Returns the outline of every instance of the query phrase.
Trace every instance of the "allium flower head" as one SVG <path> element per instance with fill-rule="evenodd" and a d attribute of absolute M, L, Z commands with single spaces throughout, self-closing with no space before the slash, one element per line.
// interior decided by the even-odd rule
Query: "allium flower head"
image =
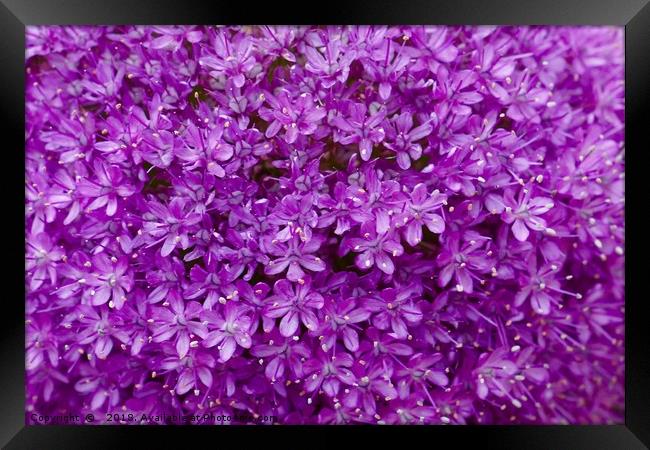
<path fill-rule="evenodd" d="M 94 415 L 96 422 L 114 414 L 165 418 L 147 424 L 175 424 L 174 417 L 252 417 L 254 423 L 316 424 L 622 424 L 624 408 L 625 239 L 624 52 L 621 27 L 354 26 L 30 26 L 26 28 L 25 230 L 26 406 L 28 423 L 40 415 Z"/>

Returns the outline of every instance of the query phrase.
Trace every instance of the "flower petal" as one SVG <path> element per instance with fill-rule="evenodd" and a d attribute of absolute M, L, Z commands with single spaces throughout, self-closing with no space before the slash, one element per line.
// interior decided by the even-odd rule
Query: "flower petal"
<path fill-rule="evenodd" d="M 517 219 L 513 222 L 512 228 L 513 234 L 517 240 L 522 241 L 520 242 L 526 241 L 529 235 L 529 231 L 525 224 L 523 220 Z"/>
<path fill-rule="evenodd" d="M 289 337 L 293 336 L 298 328 L 299 322 L 299 317 L 298 313 L 294 310 L 290 310 L 282 319 L 280 323 L 279 329 L 282 336 Z"/>

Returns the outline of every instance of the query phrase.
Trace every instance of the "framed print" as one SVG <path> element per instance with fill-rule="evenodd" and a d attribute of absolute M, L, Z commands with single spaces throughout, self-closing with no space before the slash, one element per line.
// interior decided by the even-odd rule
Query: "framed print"
<path fill-rule="evenodd" d="M 16 291 L 6 295 L 4 444 L 9 448 L 113 448 L 138 436 L 168 447 L 181 434 L 269 440 L 278 432 L 305 443 L 319 430 L 331 444 L 346 433 L 380 437 L 404 433 L 415 438 L 479 443 L 490 448 L 643 448 L 649 443 L 648 364 L 642 297 L 637 294 L 644 263 L 636 264 L 644 234 L 628 202 L 642 192 L 639 156 L 648 97 L 650 5 L 630 0 L 621 5 L 574 2 L 425 4 L 351 9 L 349 17 L 333 15 L 337 5 L 324 5 L 321 17 L 233 13 L 236 9 L 190 3 L 63 2 L 55 8 L 42 2 L 4 2 L 3 11 L 3 111 L 9 139 L 6 190 L 7 222 L 13 224 L 7 278 Z M 632 148 L 632 173 L 626 170 L 626 148 Z M 12 260 L 24 257 L 24 270 Z"/>

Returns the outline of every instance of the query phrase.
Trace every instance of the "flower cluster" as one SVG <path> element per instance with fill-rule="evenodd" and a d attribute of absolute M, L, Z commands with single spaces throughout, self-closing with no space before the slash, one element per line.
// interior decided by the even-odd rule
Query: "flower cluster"
<path fill-rule="evenodd" d="M 266 26 L 197 27 L 147 26 L 71 27 L 26 27 L 26 406 L 29 414 L 136 414 L 181 415 L 194 414 L 273 416 L 283 424 L 406 424 L 611 423 L 622 422 L 624 361 L 624 102 L 622 29 L 605 27 L 288 27 Z"/>

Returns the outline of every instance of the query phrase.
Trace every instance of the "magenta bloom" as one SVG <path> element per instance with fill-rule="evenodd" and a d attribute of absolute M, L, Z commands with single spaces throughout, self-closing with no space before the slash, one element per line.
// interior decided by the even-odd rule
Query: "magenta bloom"
<path fill-rule="evenodd" d="M 79 323 L 78 340 L 79 344 L 91 344 L 94 350 L 94 355 L 101 359 L 106 359 L 113 349 L 114 343 L 114 338 L 123 343 L 128 343 L 130 340 L 128 335 L 122 327 L 122 323 L 118 316 L 110 315 L 107 309 L 97 310 L 87 305 L 79 305 L 77 312 L 77 319 Z"/>
<path fill-rule="evenodd" d="M 97 177 L 97 181 L 81 180 L 78 185 L 78 189 L 80 194 L 88 198 L 94 199 L 86 208 L 88 212 L 101 208 L 105 206 L 105 212 L 107 216 L 113 216 L 117 210 L 119 197 L 129 197 L 135 192 L 135 188 L 124 181 L 124 172 L 115 166 L 107 166 L 97 161 L 94 167 L 94 173 Z"/>
<path fill-rule="evenodd" d="M 177 354 L 181 359 L 187 354 L 192 344 L 192 340 L 197 336 L 204 339 L 208 336 L 207 326 L 198 320 L 202 311 L 201 305 L 197 302 L 188 302 L 186 305 L 180 297 L 172 297 L 167 305 L 155 308 L 152 314 L 152 322 L 154 327 L 153 342 L 165 342 L 170 341 L 175 342 Z"/>
<path fill-rule="evenodd" d="M 410 200 L 406 205 L 405 211 L 397 216 L 396 221 L 396 226 L 405 227 L 405 239 L 411 246 L 415 246 L 421 242 L 422 238 L 422 226 L 426 226 L 432 233 L 441 234 L 445 229 L 445 223 L 442 217 L 436 213 L 446 202 L 446 196 L 437 191 L 427 193 L 426 185 L 419 183 L 414 187 L 410 196 Z"/>
<path fill-rule="evenodd" d="M 481 281 L 479 275 L 489 271 L 492 263 L 491 257 L 491 251 L 485 249 L 489 239 L 474 232 L 467 232 L 463 237 L 458 233 L 447 235 L 445 240 L 443 249 L 436 258 L 441 270 L 439 277 L 439 286 L 444 287 L 450 282 L 453 275 L 456 283 L 455 289 L 460 292 L 472 293 L 474 289 L 474 284 L 475 280 Z"/>
<path fill-rule="evenodd" d="M 360 231 L 363 237 L 350 239 L 348 245 L 354 252 L 361 253 L 354 259 L 358 268 L 366 270 L 376 265 L 380 270 L 388 275 L 394 274 L 395 266 L 391 257 L 396 257 L 402 254 L 404 250 L 397 240 L 394 239 L 390 233 L 378 234 L 371 223 L 367 222 L 362 225 Z"/>
<path fill-rule="evenodd" d="M 287 242 L 283 244 L 278 243 L 276 244 L 271 243 L 269 250 L 270 254 L 277 258 L 270 261 L 264 270 L 267 275 L 272 275 L 287 271 L 286 277 L 290 281 L 299 282 L 306 277 L 305 273 L 303 269 L 315 272 L 319 272 L 325 270 L 325 262 L 319 257 L 312 254 L 317 252 L 321 244 L 321 238 L 315 237 L 306 242 L 302 242 L 298 237 L 295 236 Z"/>
<path fill-rule="evenodd" d="M 384 140 L 385 132 L 381 125 L 386 113 L 382 110 L 368 114 L 367 107 L 363 104 L 350 103 L 347 108 L 347 112 L 346 116 L 337 116 L 332 120 L 332 124 L 340 131 L 341 135 L 339 142 L 345 145 L 356 143 L 359 147 L 360 156 L 365 162 L 370 159 L 374 145 Z"/>
<path fill-rule="evenodd" d="M 386 147 L 396 152 L 397 156 L 397 162 L 400 168 L 406 170 L 410 168 L 411 164 L 411 160 L 418 160 L 422 154 L 422 146 L 416 142 L 426 137 L 432 132 L 433 128 L 431 124 L 427 123 L 413 128 L 413 119 L 410 113 L 403 113 L 392 120 L 387 130 Z"/>
<path fill-rule="evenodd" d="M 64 255 L 63 250 L 54 246 L 50 237 L 45 233 L 40 233 L 27 241 L 26 262 L 25 266 L 27 271 L 33 271 L 33 275 L 30 284 L 30 289 L 35 290 L 39 288 L 48 278 L 53 285 L 57 280 L 56 261 L 59 261 Z"/>
<path fill-rule="evenodd" d="M 152 217 L 151 221 L 145 223 L 144 228 L 155 241 L 151 242 L 148 246 L 152 246 L 157 244 L 163 242 L 160 252 L 162 256 L 167 256 L 178 246 L 184 249 L 188 248 L 190 244 L 188 232 L 201 220 L 200 214 L 194 213 L 187 211 L 188 200 L 178 197 L 170 202 L 168 207 L 152 202 L 148 205 L 150 213 L 148 215 Z"/>
<path fill-rule="evenodd" d="M 366 308 L 360 307 L 355 308 L 356 304 L 353 298 L 345 300 L 337 299 L 332 299 L 326 302 L 323 309 L 325 315 L 325 319 L 318 331 L 321 348 L 326 351 L 333 347 L 339 338 L 345 346 L 349 351 L 356 352 L 359 347 L 359 337 L 357 324 L 366 321 L 370 316 L 370 312 Z"/>
<path fill-rule="evenodd" d="M 299 135 L 310 135 L 314 133 L 321 119 L 327 114 L 326 110 L 318 105 L 311 95 L 304 93 L 300 94 L 295 100 L 290 97 L 287 91 L 283 91 L 276 96 L 269 94 L 265 97 L 271 108 L 267 109 L 260 109 L 260 113 L 262 117 L 270 122 L 270 126 L 266 129 L 265 136 L 268 138 L 275 136 L 284 127 L 284 139 L 287 144 L 293 144 L 297 139 Z"/>
<path fill-rule="evenodd" d="M 552 199 L 545 197 L 532 197 L 532 187 L 520 189 L 516 200 L 512 190 L 506 190 L 502 200 L 495 196 L 488 199 L 488 208 L 492 208 L 492 212 L 498 212 L 503 211 L 503 219 L 505 223 L 512 224 L 512 231 L 514 235 L 519 241 L 523 241 L 527 240 L 531 230 L 538 231 L 543 231 L 552 235 L 556 232 L 552 228 L 548 228 L 545 220 L 539 216 L 543 215 L 554 207 L 554 203 Z"/>
<path fill-rule="evenodd" d="M 214 329 L 207 334 L 203 341 L 203 345 L 208 348 L 216 346 L 218 347 L 220 359 L 223 362 L 229 361 L 235 351 L 237 346 L 244 348 L 250 348 L 252 343 L 250 335 L 252 322 L 250 317 L 246 313 L 246 308 L 231 301 L 226 304 L 223 310 L 223 316 L 213 311 L 207 311 L 203 312 L 204 323 L 207 322 L 208 327 Z"/>
<path fill-rule="evenodd" d="M 315 357 L 305 362 L 303 368 L 307 377 L 305 387 L 308 392 L 313 392 L 321 389 L 330 397 L 334 397 L 339 393 L 341 385 L 352 386 L 357 379 L 350 369 L 355 361 L 349 353 L 340 353 L 335 356 L 319 351 Z"/>
<path fill-rule="evenodd" d="M 312 424 L 541 425 L 622 424 L 625 410 L 625 134 L 624 35 L 621 27 L 509 26 L 126 26 L 26 26 L 25 72 L 25 370 L 27 423 L 39 423 L 34 417 L 93 414 L 97 424 L 117 415 L 159 419 L 144 424 L 178 424 L 177 418 L 208 417 L 207 424 L 244 423 Z"/>
<path fill-rule="evenodd" d="M 300 321 L 309 330 L 315 330 L 318 325 L 318 319 L 315 312 L 323 307 L 324 301 L 322 295 L 316 292 L 310 290 L 311 286 L 311 279 L 308 277 L 294 285 L 287 280 L 280 280 L 274 284 L 274 294 L 266 299 L 266 305 L 264 311 L 264 315 L 271 318 L 282 318 L 279 325 L 279 329 L 282 336 L 289 337 L 294 335 L 298 329 Z"/>
<path fill-rule="evenodd" d="M 110 308 L 114 307 L 120 309 L 126 300 L 126 295 L 131 289 L 133 285 L 133 275 L 128 269 L 128 261 L 126 257 L 110 257 L 104 253 L 101 253 L 92 258 L 92 264 L 95 269 L 96 273 L 87 280 L 86 285 L 91 286 L 87 292 L 88 296 L 87 298 L 92 305 L 102 305 L 109 301 Z"/>

